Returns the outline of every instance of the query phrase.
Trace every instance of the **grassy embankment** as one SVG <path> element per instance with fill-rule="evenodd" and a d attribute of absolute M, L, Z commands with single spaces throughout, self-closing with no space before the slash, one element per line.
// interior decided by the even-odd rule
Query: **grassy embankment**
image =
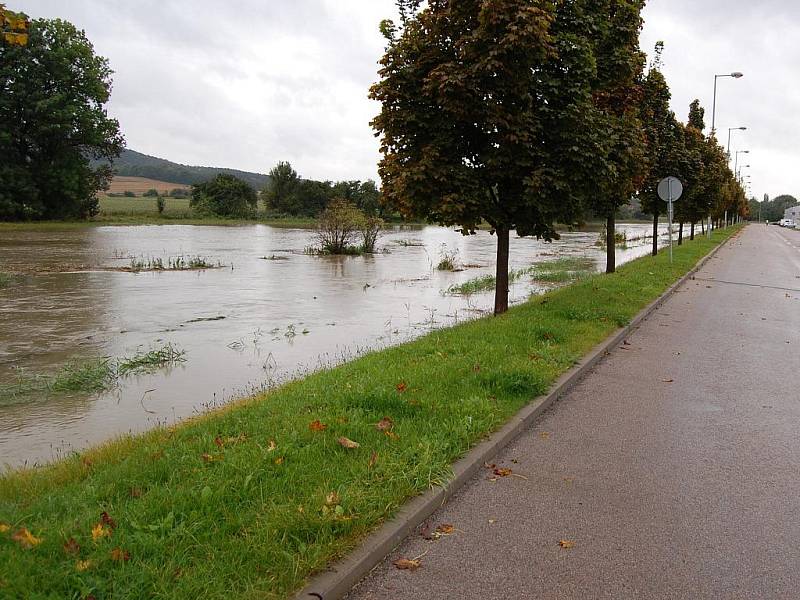
<path fill-rule="evenodd" d="M 614 330 L 623 325 L 735 229 L 731 228 L 677 247 L 673 266 L 665 253 L 626 264 L 613 276 L 596 275 L 534 299 L 498 318 L 486 318 L 430 334 L 414 342 L 375 353 L 178 426 L 114 441 L 44 468 L 10 473 L 0 479 L 0 594 L 5 598 L 254 598 L 284 598 L 303 584 L 307 576 L 346 553 L 411 497 L 448 479 L 452 462 L 505 421 Z M 352 449 L 344 438 L 360 443 Z"/>
<path fill-rule="evenodd" d="M 126 198 L 101 196 L 99 200 L 99 214 L 91 220 L 77 221 L 54 221 L 11 223 L 0 223 L 0 229 L 52 228 L 56 229 L 105 225 L 164 225 L 175 224 L 198 225 L 239 225 L 264 224 L 288 227 L 312 227 L 315 223 L 315 219 L 300 217 L 275 217 L 261 211 L 252 219 L 233 219 L 201 215 L 189 207 L 189 199 L 173 198 L 165 198 L 165 211 L 160 215 L 157 210 L 155 198 Z"/>

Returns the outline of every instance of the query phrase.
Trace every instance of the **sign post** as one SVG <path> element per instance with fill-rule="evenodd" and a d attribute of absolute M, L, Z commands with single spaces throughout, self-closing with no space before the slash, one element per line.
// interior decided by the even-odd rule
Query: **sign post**
<path fill-rule="evenodd" d="M 676 178 L 671 176 L 663 179 L 658 186 L 658 195 L 663 201 L 667 202 L 669 223 L 668 227 L 670 243 L 670 262 L 673 263 L 673 230 L 674 202 L 680 198 L 683 192 L 683 188 L 682 183 Z"/>

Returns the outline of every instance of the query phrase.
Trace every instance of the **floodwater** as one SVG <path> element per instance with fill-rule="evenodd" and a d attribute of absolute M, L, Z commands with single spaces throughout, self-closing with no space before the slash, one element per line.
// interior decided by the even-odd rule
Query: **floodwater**
<path fill-rule="evenodd" d="M 287 378 L 346 360 L 363 352 L 408 340 L 425 332 L 486 314 L 494 305 L 491 291 L 464 298 L 443 293 L 449 286 L 494 271 L 495 238 L 485 231 L 468 237 L 442 227 L 398 228 L 384 233 L 377 244 L 386 252 L 363 257 L 324 257 L 302 254 L 313 242 L 314 231 L 263 226 L 222 227 L 177 225 L 100 227 L 54 230 L 8 230 L 0 238 L 0 271 L 24 273 L 0 292 L 0 384 L 17 381 L 20 368 L 29 373 L 53 373 L 65 364 L 98 357 L 122 357 L 170 343 L 186 351 L 186 361 L 150 374 L 123 378 L 115 390 L 89 395 L 48 395 L 10 404 L 0 397 L 0 467 L 41 464 L 119 434 L 169 424 Z M 566 233 L 555 243 L 511 237 L 511 268 L 519 268 L 563 256 L 592 256 L 601 265 L 605 250 L 595 246 L 599 233 Z M 101 269 L 129 266 L 132 257 L 167 259 L 178 256 L 199 256 L 224 267 L 200 271 L 132 273 Z M 471 267 L 457 273 L 434 270 L 444 249 L 457 252 L 459 262 Z M 541 288 L 526 278 L 512 285 L 511 302 L 521 302 Z M 650 241 L 641 241 L 617 252 L 620 263 L 648 253 Z M 650 231 L 649 225 L 619 225 L 631 238 Z"/>

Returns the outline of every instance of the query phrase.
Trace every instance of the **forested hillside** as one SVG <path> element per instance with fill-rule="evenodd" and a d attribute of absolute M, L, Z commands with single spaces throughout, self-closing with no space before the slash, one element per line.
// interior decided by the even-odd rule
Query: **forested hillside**
<path fill-rule="evenodd" d="M 269 179 L 267 175 L 226 168 L 184 165 L 144 154 L 126 148 L 113 164 L 114 171 L 117 175 L 143 177 L 163 181 L 191 185 L 208 181 L 216 175 L 222 173 L 234 175 L 258 189 L 264 188 Z"/>

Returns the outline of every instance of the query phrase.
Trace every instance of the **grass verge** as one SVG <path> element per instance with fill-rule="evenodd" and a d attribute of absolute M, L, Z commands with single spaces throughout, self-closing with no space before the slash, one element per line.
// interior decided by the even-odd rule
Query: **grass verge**
<path fill-rule="evenodd" d="M 736 229 L 732 228 L 676 248 L 674 265 L 665 254 L 628 263 L 611 276 L 595 275 L 517 306 L 500 318 L 486 318 L 437 332 L 407 344 L 377 352 L 175 427 L 122 438 L 44 468 L 11 472 L 0 479 L 0 596 L 11 598 L 137 598 L 286 598 L 312 574 L 348 552 L 410 498 L 451 477 L 450 465 L 537 395 L 544 393 L 560 374 L 649 303 Z"/>

